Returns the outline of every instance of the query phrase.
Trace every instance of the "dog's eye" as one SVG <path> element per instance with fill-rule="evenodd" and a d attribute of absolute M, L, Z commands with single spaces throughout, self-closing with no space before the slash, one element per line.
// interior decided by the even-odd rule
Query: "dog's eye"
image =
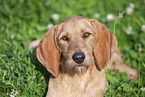
<path fill-rule="evenodd" d="M 64 36 L 63 35 L 62 40 L 68 41 L 70 39 L 66 36 Z"/>
<path fill-rule="evenodd" d="M 90 34 L 89 32 L 85 32 L 83 36 L 83 38 L 85 38 L 91 35 Z"/>

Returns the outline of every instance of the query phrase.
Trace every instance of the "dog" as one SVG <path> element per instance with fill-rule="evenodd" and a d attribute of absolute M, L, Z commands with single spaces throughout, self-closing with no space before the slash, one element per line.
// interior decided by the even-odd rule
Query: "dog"
<path fill-rule="evenodd" d="M 56 25 L 49 30 L 41 41 L 36 51 L 37 57 L 40 62 L 52 75 L 52 76 L 49 81 L 48 91 L 47 93 L 47 97 L 103 97 L 104 94 L 107 88 L 107 81 L 105 75 L 105 69 L 117 47 L 117 40 L 115 36 L 108 30 L 106 26 L 94 19 L 89 19 L 84 17 L 78 16 L 71 16 L 60 23 L 60 24 Z"/>

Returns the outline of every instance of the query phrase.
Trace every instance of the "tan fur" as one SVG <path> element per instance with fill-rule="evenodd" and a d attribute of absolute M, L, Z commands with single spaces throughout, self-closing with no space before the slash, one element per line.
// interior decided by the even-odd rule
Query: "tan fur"
<path fill-rule="evenodd" d="M 48 71 L 54 75 L 54 77 L 50 78 L 48 90 L 47 95 L 47 97 L 103 97 L 104 94 L 107 88 L 107 82 L 105 76 L 105 71 L 104 69 L 110 61 L 111 57 L 117 46 L 117 41 L 115 37 L 105 26 L 94 19 L 90 19 L 83 17 L 77 16 L 73 16 L 67 19 L 66 19 L 59 24 L 50 29 L 45 35 L 43 39 L 42 39 L 38 48 L 37 49 L 37 56 L 39 61 L 45 66 Z M 75 52 L 83 52 L 85 55 L 85 59 L 82 66 L 78 66 L 78 64 L 73 61 L 72 57 Z M 84 38 L 85 32 L 89 32 L 89 36 Z M 66 36 L 67 40 L 63 39 L 64 36 Z"/>
<path fill-rule="evenodd" d="M 102 72 L 98 71 L 94 66 L 93 68 L 89 68 L 87 72 L 83 75 L 76 75 L 72 77 L 65 74 L 60 75 L 56 78 L 55 79 L 51 79 L 49 83 L 49 87 L 47 95 L 47 97 L 59 97 L 57 96 L 62 97 L 103 97 L 103 95 L 107 88 L 107 81 L 105 77 L 105 73 L 104 72 L 106 71 L 100 71 Z"/>
<path fill-rule="evenodd" d="M 122 59 L 122 55 L 119 49 L 116 49 L 116 52 L 114 53 L 112 58 L 108 65 L 106 69 L 107 69 L 111 70 L 111 64 L 112 66 L 112 71 L 113 69 L 116 73 L 118 71 L 121 72 L 126 72 L 128 76 L 128 80 L 137 80 L 138 76 L 138 73 L 136 69 L 131 68 L 124 63 Z"/>

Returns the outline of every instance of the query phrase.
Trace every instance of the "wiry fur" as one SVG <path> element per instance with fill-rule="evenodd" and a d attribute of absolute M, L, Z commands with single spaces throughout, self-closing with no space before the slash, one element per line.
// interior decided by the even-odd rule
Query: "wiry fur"
<path fill-rule="evenodd" d="M 38 48 L 37 49 L 37 56 L 40 62 L 45 66 L 48 71 L 52 73 L 55 77 L 56 78 L 51 78 L 49 82 L 49 87 L 47 95 L 47 97 L 103 97 L 105 90 L 106 92 L 107 86 L 107 82 L 105 77 L 105 73 L 104 69 L 108 63 L 114 50 L 112 50 L 113 45 L 111 44 L 115 44 L 114 49 L 116 48 L 117 44 L 116 38 L 114 36 L 104 25 L 93 19 L 92 20 L 90 19 L 78 16 L 73 16 L 63 21 L 48 31 L 42 40 Z M 83 63 L 79 64 L 80 66 L 72 59 L 73 54 L 77 52 L 83 52 L 85 55 L 85 59 Z M 85 32 L 89 32 L 90 34 L 88 37 L 84 38 L 83 36 Z M 62 39 L 63 36 L 67 36 L 68 40 L 67 41 Z"/>
<path fill-rule="evenodd" d="M 81 74 L 86 72 L 89 66 L 93 64 L 94 61 L 93 56 L 94 40 L 93 29 L 87 27 L 92 25 L 87 25 L 87 21 L 84 21 L 80 22 L 80 20 L 74 18 L 72 23 L 72 20 L 66 22 L 62 24 L 63 26 L 64 27 L 60 28 L 60 32 L 58 34 L 57 42 L 60 50 L 61 56 L 62 57 L 61 60 L 62 62 L 61 67 L 62 71 L 60 72 L 66 73 L 72 75 L 77 74 Z M 72 57 L 75 52 L 83 52 L 86 56 L 85 60 L 82 64 L 84 65 L 80 67 L 77 67 L 77 64 L 73 61 Z M 83 39 L 83 36 L 84 32 L 88 32 L 92 33 L 92 35 L 86 39 Z M 65 35 L 70 39 L 69 41 L 65 41 L 60 38 Z M 88 29 L 85 29 L 86 28 Z"/>

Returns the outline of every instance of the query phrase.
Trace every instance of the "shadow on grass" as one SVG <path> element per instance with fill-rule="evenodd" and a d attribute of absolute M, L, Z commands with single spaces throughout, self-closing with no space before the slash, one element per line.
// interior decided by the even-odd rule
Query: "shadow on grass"
<path fill-rule="evenodd" d="M 31 63 L 36 66 L 36 70 L 41 72 L 41 73 L 45 78 L 47 85 L 46 89 L 44 90 L 46 91 L 43 96 L 43 97 L 47 97 L 46 96 L 48 89 L 49 80 L 51 75 L 51 73 L 49 73 L 45 67 L 39 62 L 36 56 L 36 49 L 34 49 L 32 53 L 31 51 L 30 54 Z"/>

